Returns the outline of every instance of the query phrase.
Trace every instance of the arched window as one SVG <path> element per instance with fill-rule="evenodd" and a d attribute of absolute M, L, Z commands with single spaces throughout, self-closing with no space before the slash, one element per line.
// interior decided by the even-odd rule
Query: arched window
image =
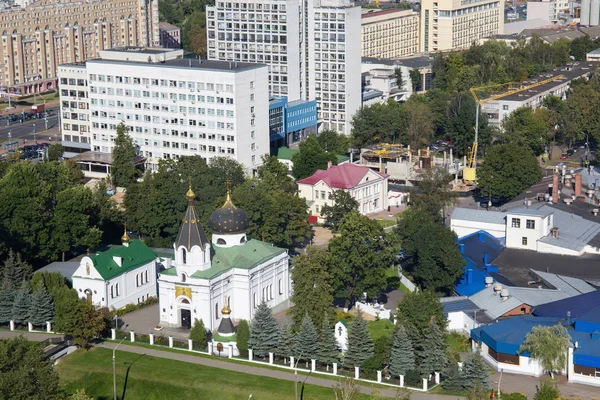
<path fill-rule="evenodd" d="M 136 274 L 136 286 L 140 286 L 139 279 L 139 274 Z"/>
<path fill-rule="evenodd" d="M 226 241 L 222 238 L 218 238 L 217 240 L 217 244 L 222 245 L 226 245 Z"/>
<path fill-rule="evenodd" d="M 145 273 L 145 282 L 147 283 L 149 281 L 148 276 L 148 270 L 146 270 Z"/>
<path fill-rule="evenodd" d="M 111 299 L 112 298 L 114 298 L 114 285 L 111 285 L 110 290 Z"/>
<path fill-rule="evenodd" d="M 116 293 L 116 297 L 120 296 L 119 295 L 119 285 L 120 284 L 116 283 L 115 288 Z"/>
<path fill-rule="evenodd" d="M 246 242 L 246 237 L 244 236 L 242 236 L 241 240 L 240 238 L 240 243 L 242 244 Z"/>
<path fill-rule="evenodd" d="M 256 303 L 257 297 L 256 293 L 253 293 L 253 308 L 256 308 Z"/>
<path fill-rule="evenodd" d="M 182 249 L 182 263 L 185 264 L 187 263 L 187 254 L 186 249 Z"/>
<path fill-rule="evenodd" d="M 219 316 L 219 312 L 218 303 L 216 303 L 215 306 L 215 318 L 217 318 L 218 320 Z"/>
<path fill-rule="evenodd" d="M 181 276 L 181 281 L 184 282 L 186 282 L 186 276 L 183 272 Z"/>
<path fill-rule="evenodd" d="M 279 279 L 279 283 L 278 281 L 279 287 L 279 294 L 281 295 L 283 294 L 282 279 Z"/>

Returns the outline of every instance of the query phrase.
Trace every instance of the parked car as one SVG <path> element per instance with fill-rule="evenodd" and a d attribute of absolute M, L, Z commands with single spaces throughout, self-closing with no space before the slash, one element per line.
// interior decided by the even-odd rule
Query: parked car
<path fill-rule="evenodd" d="M 560 159 L 564 159 L 563 160 L 568 158 L 568 154 L 565 152 L 563 152 L 560 157 Z"/>

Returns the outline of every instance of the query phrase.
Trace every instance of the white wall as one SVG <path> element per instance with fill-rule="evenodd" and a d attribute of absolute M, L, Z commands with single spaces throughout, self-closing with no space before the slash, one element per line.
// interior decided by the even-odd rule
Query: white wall
<path fill-rule="evenodd" d="M 538 377 L 544 374 L 544 371 L 539 362 L 528 357 L 519 356 L 519 365 L 500 363 L 493 359 L 489 354 L 489 349 L 488 344 L 482 343 L 481 350 L 481 354 L 485 361 L 498 371 L 503 370 L 503 372 L 520 374 L 523 375 L 528 375 Z"/>
<path fill-rule="evenodd" d="M 476 328 L 475 323 L 473 318 L 465 313 L 461 311 L 457 312 L 452 312 L 448 313 L 448 322 L 447 331 L 455 331 L 470 334 L 471 329 Z"/>
<path fill-rule="evenodd" d="M 482 230 L 497 238 L 504 238 L 506 233 L 504 224 L 498 224 L 479 222 L 477 221 L 454 219 L 454 217 L 451 221 L 451 228 L 457 235 L 460 238 L 476 232 Z"/>
<path fill-rule="evenodd" d="M 347 349 L 347 338 L 348 334 L 347 329 L 339 320 L 335 325 L 335 334 L 336 340 L 340 349 L 341 349 L 342 353 L 346 351 Z"/>
<path fill-rule="evenodd" d="M 535 216 L 526 216 L 507 213 L 506 222 L 506 247 L 509 248 L 525 249 L 530 250 L 537 251 L 538 241 L 542 236 L 543 230 L 542 224 L 544 220 L 542 218 Z M 535 229 L 527 229 L 527 220 L 533 220 L 535 223 Z M 513 227 L 512 224 L 514 218 L 520 220 L 520 227 Z M 523 238 L 527 238 L 527 244 L 523 245 Z"/>

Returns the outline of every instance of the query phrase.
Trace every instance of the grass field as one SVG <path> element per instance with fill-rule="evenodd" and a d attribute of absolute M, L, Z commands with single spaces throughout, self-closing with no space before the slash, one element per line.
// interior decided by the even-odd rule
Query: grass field
<path fill-rule="evenodd" d="M 294 386 L 293 382 L 251 375 L 171 360 L 125 352 L 117 351 L 117 392 L 119 399 L 133 400 L 174 399 L 180 400 L 215 399 L 223 400 L 232 399 L 247 399 L 251 393 L 253 399 L 294 399 Z M 112 351 L 107 349 L 94 348 L 88 351 L 80 350 L 63 358 L 56 368 L 61 378 L 61 383 L 66 392 L 73 393 L 76 389 L 85 388 L 87 394 L 97 399 L 112 399 L 113 394 L 112 371 Z M 333 389 L 307 385 L 305 389 L 305 399 L 333 399 Z"/>

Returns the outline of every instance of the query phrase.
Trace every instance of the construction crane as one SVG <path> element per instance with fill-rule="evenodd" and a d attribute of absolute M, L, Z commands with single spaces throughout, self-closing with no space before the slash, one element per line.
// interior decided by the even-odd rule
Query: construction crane
<path fill-rule="evenodd" d="M 476 120 L 474 129 L 475 135 L 473 144 L 469 150 L 467 164 L 463 170 L 463 179 L 466 184 L 471 185 L 477 182 L 476 168 L 477 162 L 478 138 L 478 133 L 479 113 L 482 104 L 508 96 L 517 93 L 531 89 L 538 86 L 564 78 L 564 75 L 560 74 L 540 81 L 525 85 L 513 86 L 512 82 L 501 84 L 495 84 L 482 86 L 478 87 L 470 88 L 470 92 L 476 103 Z M 484 99 L 479 98 L 478 93 L 485 93 L 486 95 L 491 91 L 493 93 Z M 497 88 L 502 88 L 507 86 L 509 90 L 499 93 L 493 89 Z"/>

